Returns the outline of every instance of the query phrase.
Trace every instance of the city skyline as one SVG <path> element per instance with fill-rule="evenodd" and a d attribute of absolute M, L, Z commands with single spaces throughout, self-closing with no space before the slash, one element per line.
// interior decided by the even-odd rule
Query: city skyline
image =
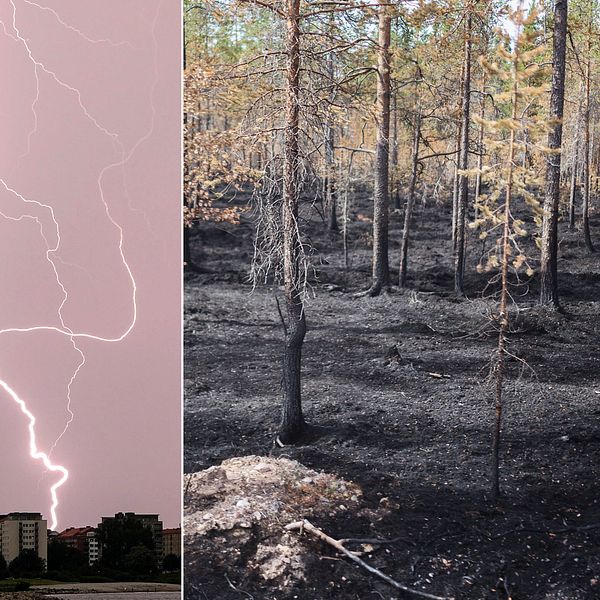
<path fill-rule="evenodd" d="M 18 513 L 25 513 L 40 514 L 43 520 L 48 521 L 47 515 L 41 510 L 29 509 L 19 509 L 19 507 L 9 510 L 0 507 L 0 516 Z M 102 519 L 102 517 L 111 516 L 115 514 L 121 513 L 125 514 L 129 513 L 138 514 L 156 514 L 160 517 L 161 513 L 153 511 L 118 510 L 118 511 L 99 513 L 96 519 Z M 92 521 L 85 523 L 72 524 L 72 523 L 62 525 L 58 530 L 51 530 L 59 533 L 71 528 L 80 528 L 88 526 L 94 526 L 98 524 L 100 520 L 96 521 L 92 519 Z M 181 519 L 175 523 L 168 523 L 163 519 L 164 529 L 175 529 L 181 526 Z"/>
<path fill-rule="evenodd" d="M 60 571 L 60 564 L 75 573 L 87 568 L 104 570 L 120 566 L 127 567 L 127 556 L 141 547 L 146 549 L 146 558 L 150 557 L 143 569 L 150 573 L 156 569 L 171 570 L 174 565 L 173 557 L 181 557 L 181 527 L 173 528 L 165 527 L 158 513 L 119 512 L 112 516 L 102 516 L 96 526 L 68 527 L 61 532 L 49 530 L 47 521 L 41 513 L 19 511 L 0 515 L 0 556 L 3 566 L 0 579 L 5 578 L 8 572 L 18 573 L 24 561 L 30 561 L 32 552 L 39 559 L 37 563 L 29 563 L 30 573 Z"/>

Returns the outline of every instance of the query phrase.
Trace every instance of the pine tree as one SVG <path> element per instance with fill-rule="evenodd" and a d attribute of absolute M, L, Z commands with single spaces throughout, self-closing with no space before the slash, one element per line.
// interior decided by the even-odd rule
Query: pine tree
<path fill-rule="evenodd" d="M 492 279 L 499 287 L 497 314 L 495 320 L 498 330 L 498 341 L 492 361 L 492 376 L 495 383 L 494 404 L 494 420 L 492 434 L 491 491 L 495 499 L 500 493 L 499 473 L 501 432 L 502 427 L 504 383 L 506 376 L 507 335 L 510 329 L 510 286 L 519 281 L 519 273 L 524 270 L 529 276 L 533 275 L 529 257 L 523 249 L 522 239 L 528 235 L 525 220 L 515 216 L 517 200 L 522 198 L 530 211 L 529 224 L 534 229 L 541 224 L 544 212 L 534 191 L 542 183 L 533 158 L 555 156 L 559 150 L 543 145 L 542 138 L 556 122 L 548 120 L 539 108 L 548 88 L 537 83 L 542 69 L 535 60 L 546 50 L 540 39 L 540 33 L 534 26 L 538 12 L 533 9 L 527 17 L 520 7 L 510 13 L 510 19 L 516 32 L 513 40 L 506 34 L 500 34 L 497 49 L 498 59 L 495 64 L 482 60 L 482 64 L 500 89 L 492 96 L 503 114 L 498 120 L 476 120 L 485 126 L 489 133 L 488 146 L 495 149 L 501 158 L 501 163 L 485 167 L 481 172 L 482 181 L 490 187 L 491 193 L 480 195 L 478 209 L 479 218 L 470 225 L 480 230 L 480 238 L 495 238 L 495 242 L 478 269 L 483 272 L 495 272 Z"/>

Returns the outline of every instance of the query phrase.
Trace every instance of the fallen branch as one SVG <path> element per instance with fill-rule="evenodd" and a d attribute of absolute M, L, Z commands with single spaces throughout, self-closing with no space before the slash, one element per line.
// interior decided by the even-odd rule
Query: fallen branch
<path fill-rule="evenodd" d="M 410 545 L 415 545 L 412 541 L 402 537 L 397 537 L 389 540 L 378 538 L 345 538 L 338 540 L 342 544 L 346 544 L 350 543 L 355 544 L 367 544 L 380 546 L 387 545 L 393 545 L 400 542 Z"/>
<path fill-rule="evenodd" d="M 239 593 L 247 596 L 249 599 L 254 600 L 254 595 L 253 597 L 250 593 L 240 589 L 236 587 L 227 575 L 225 573 L 225 577 L 227 581 L 230 588 Z"/>
<path fill-rule="evenodd" d="M 443 597 L 430 594 L 410 588 L 386 575 L 376 568 L 370 565 L 360 558 L 353 552 L 344 547 L 342 542 L 329 536 L 309 522 L 305 518 L 304 520 L 291 523 L 284 528 L 289 531 L 295 530 L 306 531 L 335 548 L 337 550 L 345 555 L 360 566 L 371 573 L 379 577 L 394 587 L 408 594 L 431 600 L 454 600 L 453 598 Z"/>
<path fill-rule="evenodd" d="M 450 375 L 437 373 L 435 372 L 427 372 L 428 375 L 434 378 L 440 379 L 447 378 L 445 379 L 450 379 L 451 377 Z"/>

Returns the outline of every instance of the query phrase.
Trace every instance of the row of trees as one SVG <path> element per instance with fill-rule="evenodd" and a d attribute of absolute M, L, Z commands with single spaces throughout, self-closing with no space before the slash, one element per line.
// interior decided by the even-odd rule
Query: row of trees
<path fill-rule="evenodd" d="M 14 578 L 29 577 L 40 577 L 45 571 L 45 561 L 38 556 L 36 551 L 29 549 L 25 549 L 15 558 L 9 564 L 1 553 L 0 556 L 0 580 L 10 577 Z"/>
<path fill-rule="evenodd" d="M 140 544 L 123 550 L 122 555 L 118 561 L 102 561 L 98 564 L 90 566 L 86 554 L 58 540 L 52 540 L 48 546 L 48 563 L 40 558 L 35 550 L 25 549 L 14 559 L 9 564 L 0 553 L 0 579 L 15 578 L 38 578 L 44 575 L 53 579 L 69 581 L 76 581 L 97 576 L 114 577 L 116 573 L 119 579 L 129 580 L 148 577 L 156 574 L 161 571 L 170 573 L 181 571 L 181 562 L 179 557 L 171 554 L 164 557 L 160 564 L 154 551 L 146 545 Z"/>
<path fill-rule="evenodd" d="M 406 287 L 416 194 L 441 203 L 451 196 L 454 292 L 464 297 L 469 252 L 482 240 L 478 269 L 498 282 L 498 346 L 492 362 L 496 385 L 492 472 L 492 491 L 499 494 L 498 468 L 506 337 L 509 327 L 510 287 L 524 276 L 539 279 L 539 303 L 557 310 L 560 306 L 558 262 L 559 221 L 563 215 L 570 229 L 578 226 L 587 251 L 593 252 L 589 220 L 592 185 L 599 174 L 593 146 L 598 112 L 595 103 L 598 18 L 596 0 L 562 0 L 535 2 L 512 11 L 496 0 L 445 0 L 433 2 L 363 2 L 359 0 L 215 0 L 185 4 L 186 58 L 186 211 L 189 226 L 195 219 L 214 218 L 206 209 L 220 211 L 218 218 L 234 218 L 230 209 L 215 208 L 215 200 L 250 186 L 254 192 L 257 235 L 252 273 L 255 284 L 273 278 L 283 284 L 285 302 L 284 401 L 278 440 L 284 445 L 299 440 L 305 429 L 301 406 L 300 365 L 306 328 L 305 293 L 310 270 L 309 247 L 302 224 L 302 210 L 321 209 L 324 223 L 332 232 L 341 229 L 345 249 L 352 187 L 358 182 L 372 181 L 372 280 L 364 295 L 375 296 L 391 288 L 389 231 L 390 207 L 403 208 L 402 242 L 398 251 L 398 287 Z M 200 160 L 195 147 L 209 142 Z M 563 117 L 565 102 L 570 108 L 566 121 Z"/>

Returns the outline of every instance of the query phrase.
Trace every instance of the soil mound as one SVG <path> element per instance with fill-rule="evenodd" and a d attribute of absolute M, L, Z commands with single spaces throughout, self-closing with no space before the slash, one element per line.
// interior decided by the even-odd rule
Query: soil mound
<path fill-rule="evenodd" d="M 206 470 L 185 476 L 185 538 L 186 584 L 192 587 L 212 574 L 235 579 L 238 584 L 249 579 L 258 579 L 281 588 L 304 578 L 309 560 L 297 534 L 284 531 L 285 526 L 291 522 L 310 517 L 330 519 L 338 514 L 354 509 L 358 506 L 362 493 L 358 486 L 333 475 L 314 471 L 293 460 L 254 456 L 232 458 Z"/>

